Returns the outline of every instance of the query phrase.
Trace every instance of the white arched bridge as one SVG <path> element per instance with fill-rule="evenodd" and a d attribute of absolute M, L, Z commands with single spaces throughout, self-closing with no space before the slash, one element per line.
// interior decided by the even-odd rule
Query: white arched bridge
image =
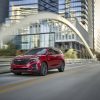
<path fill-rule="evenodd" d="M 39 20 L 51 19 L 59 21 L 63 23 L 72 29 L 80 38 L 84 44 L 84 45 L 88 51 L 92 58 L 94 58 L 94 56 L 91 50 L 90 49 L 89 45 L 87 43 L 81 34 L 77 29 L 76 27 L 71 24 L 68 20 L 62 17 L 57 14 L 52 13 L 48 12 L 41 12 L 35 15 L 30 15 L 24 18 L 19 22 L 18 23 L 12 24 L 9 26 L 5 28 L 1 28 L 0 35 L 0 40 L 3 39 L 3 40 L 8 39 L 9 41 L 9 37 L 7 36 L 12 35 L 17 34 L 15 33 L 19 30 L 17 29 L 22 29 L 20 28 L 28 26 L 32 23 L 35 23 Z"/>

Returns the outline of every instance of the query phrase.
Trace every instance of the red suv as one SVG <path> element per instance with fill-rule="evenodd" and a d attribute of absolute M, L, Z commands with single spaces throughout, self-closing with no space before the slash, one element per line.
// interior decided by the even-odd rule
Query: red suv
<path fill-rule="evenodd" d="M 56 48 L 46 47 L 48 48 L 38 48 L 32 49 L 28 51 L 23 55 L 18 56 L 14 58 L 11 64 L 11 72 L 12 72 L 17 75 L 25 72 L 35 73 L 35 72 L 40 74 L 41 75 L 45 76 L 47 74 L 48 70 L 53 69 L 58 69 L 59 72 L 63 72 L 65 67 L 65 65 L 64 56 L 62 52 Z"/>

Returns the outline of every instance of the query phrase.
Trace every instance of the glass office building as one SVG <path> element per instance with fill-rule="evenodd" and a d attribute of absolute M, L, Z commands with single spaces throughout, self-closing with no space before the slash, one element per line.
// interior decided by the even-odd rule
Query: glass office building
<path fill-rule="evenodd" d="M 88 33 L 90 42 L 89 43 L 90 47 L 93 48 L 94 31 L 94 0 L 59 0 L 59 11 L 58 11 L 60 15 L 68 19 L 68 18 L 72 18 L 72 19 L 76 17 L 78 21 L 82 26 Z"/>
<path fill-rule="evenodd" d="M 52 43 L 52 45 L 51 44 L 51 41 L 50 43 L 46 42 L 47 41 L 42 39 L 45 37 L 47 37 L 47 39 L 52 40 L 51 39 L 52 36 L 54 40 L 54 31 L 52 32 L 53 34 L 49 36 L 48 34 L 52 33 L 50 32 L 52 31 L 49 31 L 50 26 L 47 25 L 49 24 L 44 23 L 44 20 L 42 23 L 42 20 L 40 24 L 35 23 L 34 25 L 30 25 L 30 26 L 25 28 L 21 30 L 18 30 L 17 34 L 14 40 L 14 44 L 15 43 L 17 48 L 19 49 L 23 49 L 26 50 L 33 47 L 33 48 L 38 46 L 39 47 L 43 46 L 54 46 L 54 43 Z M 21 19 L 28 15 L 35 14 L 36 14 L 41 11 L 47 11 L 51 12 L 58 13 L 58 0 L 10 0 L 9 11 L 9 18 L 11 22 L 11 23 L 15 23 L 20 21 L 20 19 Z M 42 34 L 43 32 L 43 35 L 37 35 L 36 36 L 37 32 Z M 46 43 L 48 44 L 43 44 Z M 45 32 L 45 36 L 44 34 Z M 50 39 L 49 38 L 50 36 Z"/>
<path fill-rule="evenodd" d="M 58 1 L 60 0 L 38 0 L 38 5 L 39 9 L 38 7 L 39 11 L 47 11 L 51 12 L 58 13 Z"/>
<path fill-rule="evenodd" d="M 88 29 L 88 0 L 59 0 L 59 14 L 66 18 L 71 18 L 76 17 L 81 24 L 86 28 L 84 29 Z"/>
<path fill-rule="evenodd" d="M 10 20 L 14 22 L 15 20 L 15 23 L 18 19 L 18 21 L 22 18 L 28 15 L 32 14 L 36 14 L 41 11 L 47 11 L 51 12 L 58 13 L 58 0 L 10 0 L 9 7 L 9 16 Z"/>

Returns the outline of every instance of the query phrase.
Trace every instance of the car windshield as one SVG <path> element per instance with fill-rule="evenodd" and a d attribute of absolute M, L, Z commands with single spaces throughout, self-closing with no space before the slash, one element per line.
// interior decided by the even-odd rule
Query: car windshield
<path fill-rule="evenodd" d="M 46 53 L 46 49 L 44 48 L 40 48 L 36 49 L 33 49 L 26 52 L 25 55 L 34 55 L 35 54 L 42 55 Z"/>

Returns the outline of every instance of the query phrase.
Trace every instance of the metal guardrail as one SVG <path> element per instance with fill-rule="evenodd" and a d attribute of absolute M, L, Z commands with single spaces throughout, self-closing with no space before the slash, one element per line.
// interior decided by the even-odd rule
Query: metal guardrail
<path fill-rule="evenodd" d="M 75 63 L 88 63 L 97 62 L 97 60 L 95 59 L 66 59 L 66 63 L 72 64 Z"/>
<path fill-rule="evenodd" d="M 92 59 L 65 59 L 66 64 L 81 63 L 87 63 L 85 62 L 91 63 L 96 61 L 98 60 Z M 11 62 L 14 57 L 9 57 L 11 58 L 0 58 L 0 66 L 3 66 L 1 67 L 8 65 L 9 66 Z"/>
<path fill-rule="evenodd" d="M 6 57 L 8 58 L 4 57 L 0 57 L 0 73 L 9 72 L 10 70 L 9 71 L 10 67 L 10 64 L 12 60 L 14 57 L 8 57 L 10 58 Z M 65 59 L 66 65 L 69 64 L 74 64 L 78 63 L 76 64 L 80 63 L 84 64 L 85 63 L 93 63 L 98 61 L 94 59 Z"/>
<path fill-rule="evenodd" d="M 10 66 L 11 60 L 14 58 L 12 57 L 0 57 L 0 74 L 3 73 L 11 72 L 10 71 Z"/>
<path fill-rule="evenodd" d="M 13 58 L 14 57 L 7 58 L 9 57 L 5 58 L 7 57 L 0 57 L 0 67 L 9 66 L 10 66 L 11 61 Z"/>

